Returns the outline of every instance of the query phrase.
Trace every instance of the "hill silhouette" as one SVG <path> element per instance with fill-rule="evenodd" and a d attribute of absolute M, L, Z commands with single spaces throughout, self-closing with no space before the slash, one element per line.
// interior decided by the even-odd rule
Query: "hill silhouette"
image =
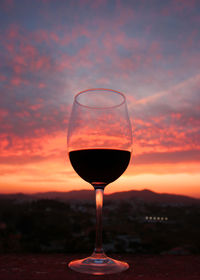
<path fill-rule="evenodd" d="M 157 193 L 147 189 L 142 190 L 135 190 L 120 192 L 109 194 L 105 194 L 104 199 L 107 200 L 119 200 L 134 201 L 134 200 L 147 202 L 148 203 L 155 203 L 178 204 L 188 205 L 193 204 L 200 204 L 200 199 L 190 197 L 181 195 L 177 195 L 165 193 Z M 21 201 L 31 200 L 50 199 L 58 200 L 63 201 L 72 201 L 77 200 L 82 201 L 94 201 L 95 194 L 93 190 L 75 190 L 77 191 L 61 192 L 44 192 L 32 194 L 17 193 L 13 194 L 0 194 L 0 199 L 9 199 Z"/>

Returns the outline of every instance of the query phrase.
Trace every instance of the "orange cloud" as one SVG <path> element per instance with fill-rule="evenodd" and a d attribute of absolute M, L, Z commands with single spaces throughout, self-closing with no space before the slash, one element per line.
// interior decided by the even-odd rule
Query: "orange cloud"
<path fill-rule="evenodd" d="M 1 154 L 0 159 L 1 190 L 6 191 L 16 190 L 27 191 L 91 188 L 77 176 L 66 159 L 66 136 L 70 109 L 75 93 L 89 87 L 109 87 L 126 93 L 130 115 L 133 123 L 133 160 L 126 174 L 112 185 L 109 190 L 134 188 L 135 185 L 146 188 L 149 181 L 151 189 L 157 190 L 161 189 L 173 191 L 173 182 L 176 174 L 183 189 L 175 189 L 187 193 L 186 181 L 194 193 L 198 193 L 197 185 L 199 162 L 199 119 L 199 84 L 200 80 L 199 71 L 200 64 L 199 49 L 199 5 L 198 1 L 171 1 L 167 6 L 164 2 L 159 5 L 148 6 L 142 1 L 136 5 L 129 1 L 81 1 L 77 4 L 73 1 L 61 1 L 55 6 L 52 1 L 33 1 L 31 5 L 16 5 L 17 1 L 8 0 L 0 4 L 2 9 L 0 41 L 1 53 L 0 80 L 1 84 L 0 107 L 0 118 L 1 122 L 0 141 Z M 96 141 L 96 145 L 104 146 L 106 141 L 110 148 L 121 136 L 122 140 L 126 133 L 119 124 L 119 119 L 115 120 L 110 128 L 109 143 L 104 134 L 101 138 L 95 125 L 75 135 L 78 147 L 84 147 L 83 136 L 90 143 Z M 103 123 L 106 119 L 98 120 Z M 187 14 L 187 23 L 184 19 Z"/>

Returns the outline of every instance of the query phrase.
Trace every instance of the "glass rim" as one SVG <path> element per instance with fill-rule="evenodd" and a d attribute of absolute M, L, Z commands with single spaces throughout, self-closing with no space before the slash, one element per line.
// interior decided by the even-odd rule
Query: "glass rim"
<path fill-rule="evenodd" d="M 83 107 L 93 109 L 109 109 L 118 107 L 122 105 L 126 102 L 126 98 L 124 94 L 118 91 L 112 89 L 102 88 L 89 88 L 91 89 L 87 89 L 77 93 L 74 98 L 74 102 Z M 106 92 L 106 91 L 114 93 L 119 95 L 123 98 L 122 102 L 119 103 L 119 104 L 111 106 L 106 106 L 102 107 L 98 106 L 92 106 L 81 104 L 77 99 L 80 95 L 88 92 L 94 92 L 96 91 L 102 91 Z"/>

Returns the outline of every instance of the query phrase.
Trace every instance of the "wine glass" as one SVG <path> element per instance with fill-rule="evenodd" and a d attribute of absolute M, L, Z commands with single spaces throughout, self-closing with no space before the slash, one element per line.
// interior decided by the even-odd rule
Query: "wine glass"
<path fill-rule="evenodd" d="M 103 196 L 104 188 L 110 183 L 116 180 L 126 169 L 130 160 L 132 148 L 132 131 L 127 109 L 125 94 L 109 89 L 98 88 L 96 89 L 90 89 L 80 92 L 75 96 L 69 123 L 67 143 L 70 161 L 74 169 L 81 178 L 89 183 L 94 187 L 96 198 L 96 237 L 95 248 L 93 254 L 86 258 L 78 260 L 74 260 L 69 263 L 69 267 L 74 270 L 79 272 L 97 275 L 109 274 L 119 272 L 128 269 L 129 265 L 127 263 L 107 257 L 102 247 L 102 216 Z"/>

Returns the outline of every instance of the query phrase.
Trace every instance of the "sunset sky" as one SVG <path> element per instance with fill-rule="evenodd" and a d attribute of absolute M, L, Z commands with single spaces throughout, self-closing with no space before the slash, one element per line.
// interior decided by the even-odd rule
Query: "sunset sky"
<path fill-rule="evenodd" d="M 80 91 L 90 88 L 109 88 L 122 92 L 126 95 L 133 131 L 133 154 L 131 163 L 122 177 L 107 187 L 106 193 L 120 191 L 149 189 L 161 193 L 165 192 L 200 197 L 200 0 L 194 0 L 86 0 L 0 0 L 0 180 L 0 193 L 24 192 L 29 193 L 49 191 L 66 191 L 82 189 L 91 189 L 90 185 L 79 178 L 72 168 L 68 158 L 66 141 L 68 122 L 74 96 Z"/>

